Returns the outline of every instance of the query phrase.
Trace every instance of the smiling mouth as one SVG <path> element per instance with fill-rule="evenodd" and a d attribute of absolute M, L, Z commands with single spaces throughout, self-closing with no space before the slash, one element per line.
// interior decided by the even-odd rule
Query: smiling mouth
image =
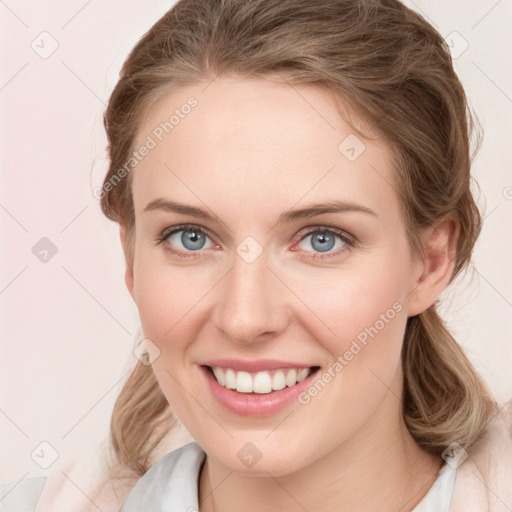
<path fill-rule="evenodd" d="M 204 365 L 211 375 L 217 382 L 221 386 L 227 389 L 231 389 L 243 394 L 268 394 L 281 390 L 285 388 L 294 386 L 319 370 L 320 366 L 314 366 L 307 368 L 286 368 L 255 372 L 240 371 L 235 369 Z"/>

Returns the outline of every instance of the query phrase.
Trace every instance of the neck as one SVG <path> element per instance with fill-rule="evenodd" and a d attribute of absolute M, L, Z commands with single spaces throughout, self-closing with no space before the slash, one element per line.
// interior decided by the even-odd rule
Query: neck
<path fill-rule="evenodd" d="M 412 510 L 428 491 L 433 483 L 442 464 L 442 459 L 426 453 L 417 445 L 407 429 L 400 413 L 400 402 L 393 393 L 388 393 L 387 403 L 382 403 L 378 412 L 349 439 L 338 446 L 326 456 L 305 467 L 283 476 L 254 476 L 236 473 L 225 467 L 212 458 L 207 457 L 200 476 L 199 487 L 200 512 L 221 512 L 275 510 L 282 512 L 295 512 L 304 510 L 361 512 L 371 510 L 408 512 Z"/>

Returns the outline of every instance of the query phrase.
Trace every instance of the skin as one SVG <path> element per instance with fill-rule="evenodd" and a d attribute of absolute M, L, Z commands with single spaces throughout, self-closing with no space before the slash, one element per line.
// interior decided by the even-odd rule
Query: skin
<path fill-rule="evenodd" d="M 395 186 L 391 152 L 346 102 L 346 109 L 371 138 L 362 139 L 367 149 L 352 163 L 337 148 L 353 130 L 339 115 L 327 92 L 315 86 L 294 86 L 265 79 L 252 80 L 219 76 L 215 81 L 179 88 L 155 103 L 142 121 L 135 146 L 141 146 L 154 129 L 193 95 L 199 103 L 131 172 L 136 223 L 133 264 L 127 266 L 126 283 L 139 311 L 144 334 L 161 352 L 152 365 L 160 386 L 179 419 L 208 455 L 199 479 L 200 512 L 279 510 L 285 512 L 308 510 L 386 511 L 411 510 L 426 494 L 444 461 L 421 450 L 406 429 L 401 413 L 402 372 L 400 355 L 407 318 L 428 308 L 448 284 L 453 268 L 453 250 L 458 228 L 449 217 L 421 233 L 425 254 L 420 258 L 412 255 Z M 270 359 L 291 360 L 319 366 L 324 372 L 366 327 L 372 326 L 397 300 L 402 310 L 306 405 L 295 402 L 281 413 L 265 417 L 242 417 L 227 411 L 211 396 L 197 365 L 211 358 Z M 343 200 L 372 210 L 375 215 L 357 211 L 326 213 L 282 224 L 276 222 L 284 211 L 333 200 Z M 203 249 L 192 251 L 180 242 L 181 233 L 159 244 L 155 241 L 166 228 L 185 223 L 196 225 L 210 232 Z M 326 253 L 319 252 L 308 233 L 321 227 L 338 228 L 358 239 L 353 247 L 337 239 L 336 246 Z M 216 216 L 212 221 L 162 209 L 143 211 L 155 199 L 165 199 L 203 208 Z M 249 235 L 261 246 L 262 254 L 250 264 L 237 254 L 237 246 Z M 250 441 L 261 453 L 261 459 L 249 469 L 236 455 Z M 165 247 L 193 256 L 180 260 Z M 126 244 L 126 233 L 122 228 L 121 239 Z"/>

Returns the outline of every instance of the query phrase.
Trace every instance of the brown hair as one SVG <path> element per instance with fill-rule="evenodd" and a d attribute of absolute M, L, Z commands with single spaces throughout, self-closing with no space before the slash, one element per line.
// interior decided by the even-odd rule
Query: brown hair
<path fill-rule="evenodd" d="M 418 236 L 421 228 L 431 226 L 448 213 L 455 214 L 460 226 L 453 278 L 466 268 L 481 227 L 481 218 L 470 189 L 472 119 L 461 84 L 453 68 L 450 53 L 441 36 L 422 17 L 395 0 L 179 0 L 138 42 L 125 62 L 103 118 L 109 141 L 110 167 L 104 183 L 101 204 L 104 215 L 125 227 L 127 235 L 124 246 L 128 266 L 133 262 L 134 215 L 129 174 L 113 186 L 105 187 L 129 159 L 143 115 L 156 100 L 182 85 L 208 81 L 224 73 L 254 78 L 278 74 L 291 84 L 316 84 L 336 97 L 348 99 L 371 122 L 394 153 L 396 168 L 396 182 L 412 247 L 421 252 Z M 483 381 L 446 328 L 434 304 L 425 311 L 408 319 L 402 353 L 404 378 L 403 412 L 408 428 L 418 444 L 430 453 L 439 454 L 454 440 L 469 451 L 481 435 L 495 404 Z M 174 421 L 150 366 L 137 363 L 118 397 L 111 419 L 111 438 L 118 462 L 141 476 L 151 464 L 151 455 Z"/>

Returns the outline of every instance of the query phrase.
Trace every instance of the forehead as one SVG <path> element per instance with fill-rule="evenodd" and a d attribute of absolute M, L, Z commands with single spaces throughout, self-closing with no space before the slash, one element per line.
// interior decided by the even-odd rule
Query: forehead
<path fill-rule="evenodd" d="M 134 201 L 136 212 L 142 210 L 148 202 L 160 197 L 187 198 L 196 205 L 201 197 L 215 207 L 226 206 L 228 197 L 233 213 L 253 215 L 266 203 L 268 212 L 276 206 L 276 214 L 297 203 L 333 199 L 371 203 L 371 209 L 398 213 L 398 200 L 393 181 L 391 152 L 377 135 L 371 132 L 363 119 L 347 104 L 343 106 L 353 122 L 372 138 L 365 138 L 355 132 L 354 128 L 341 117 L 331 96 L 319 86 L 300 86 L 260 79 L 218 78 L 214 80 L 179 88 L 158 100 L 147 113 L 138 131 L 134 147 L 151 146 L 133 172 Z"/>

